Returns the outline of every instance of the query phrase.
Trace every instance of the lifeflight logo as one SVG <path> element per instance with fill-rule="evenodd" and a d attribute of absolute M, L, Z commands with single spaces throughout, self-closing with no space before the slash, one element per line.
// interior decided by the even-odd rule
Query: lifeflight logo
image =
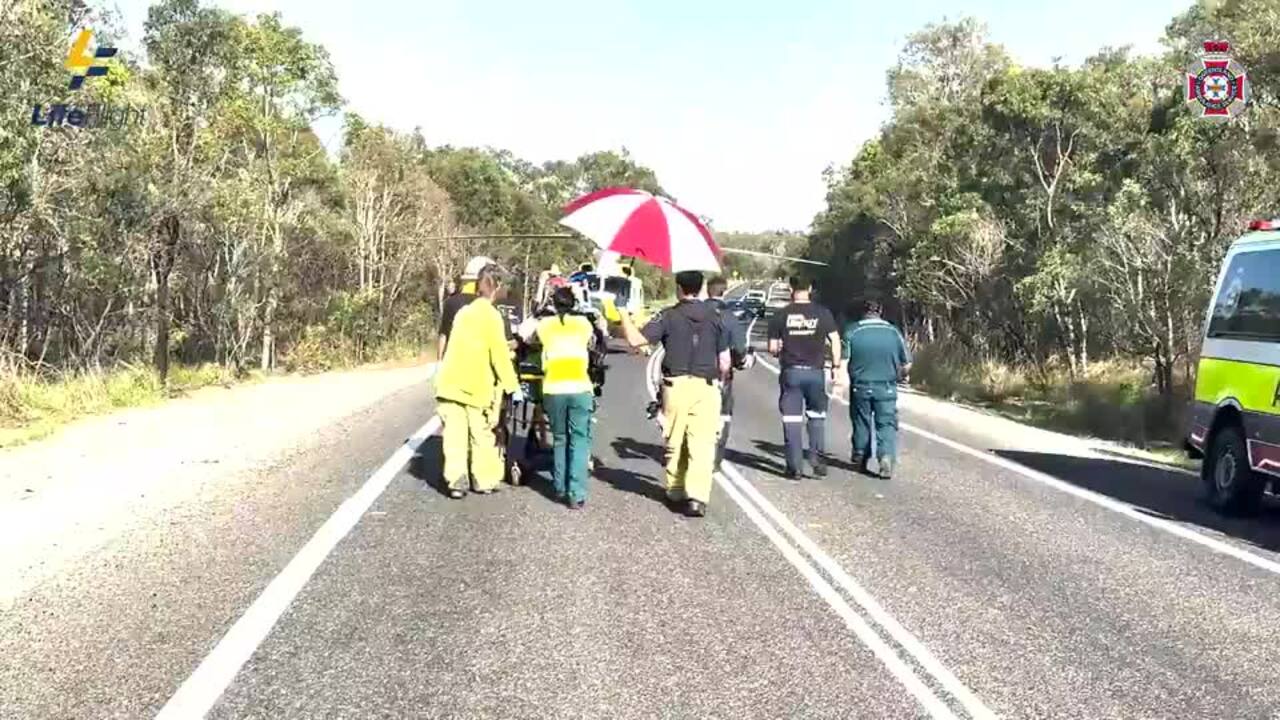
<path fill-rule="evenodd" d="M 80 106 L 67 103 L 35 103 L 32 107 L 31 122 L 33 126 L 97 128 L 105 127 L 118 128 L 141 124 L 145 119 L 145 111 L 138 108 L 97 103 Z M 90 53 L 93 33 L 90 29 L 82 29 L 76 36 L 67 55 L 65 66 L 70 73 L 69 90 L 80 90 L 88 77 L 105 77 L 110 68 L 105 62 L 117 54 L 116 47 L 99 46 Z"/>
<path fill-rule="evenodd" d="M 93 37 L 93 32 L 88 29 L 82 29 L 76 37 L 69 52 L 65 66 L 71 74 L 69 88 L 73 90 L 80 89 L 87 77 L 98 77 L 105 76 L 109 70 L 104 60 L 114 57 L 118 50 L 114 47 L 100 46 L 93 53 L 89 53 L 88 49 Z"/>

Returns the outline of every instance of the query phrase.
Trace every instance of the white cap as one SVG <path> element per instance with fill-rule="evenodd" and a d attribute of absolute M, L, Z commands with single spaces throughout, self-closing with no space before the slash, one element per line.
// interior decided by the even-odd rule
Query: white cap
<path fill-rule="evenodd" d="M 470 279 L 478 278 L 480 271 L 485 267 L 494 263 L 490 258 L 483 256 L 478 256 L 471 259 L 467 264 L 463 273 L 463 278 Z"/>

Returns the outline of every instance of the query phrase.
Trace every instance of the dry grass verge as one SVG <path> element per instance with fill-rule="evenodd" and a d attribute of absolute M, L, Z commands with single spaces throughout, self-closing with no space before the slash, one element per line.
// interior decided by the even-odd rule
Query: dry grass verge
<path fill-rule="evenodd" d="M 919 349 L 912 371 L 912 384 L 929 394 L 984 407 L 1011 419 L 1055 431 L 1130 444 L 1181 464 L 1178 447 L 1181 440 L 1190 388 L 1176 387 L 1173 397 L 1163 397 L 1153 388 L 1151 368 L 1138 360 L 1110 359 L 1091 363 L 1087 371 L 1073 377 L 1057 362 L 1042 368 L 1019 367 L 997 361 L 972 357 L 954 347 L 939 344 Z"/>
<path fill-rule="evenodd" d="M 14 446 L 46 437 L 64 425 L 82 418 L 126 408 L 147 406 L 206 387 L 257 381 L 267 376 L 259 371 L 238 375 L 234 370 L 218 364 L 204 364 L 192 366 L 171 365 L 168 387 L 162 386 L 151 367 L 125 366 L 110 371 L 46 374 L 18 371 L 0 372 L 0 448 Z M 307 374 L 364 366 L 391 369 L 429 362 L 434 359 L 434 349 L 427 351 L 404 344 L 388 345 L 364 356 L 368 361 L 362 362 L 357 354 L 344 352 L 349 348 L 322 345 L 318 342 L 285 360 L 285 370 Z"/>
<path fill-rule="evenodd" d="M 153 370 L 145 367 L 129 366 L 110 371 L 70 373 L 55 375 L 20 372 L 11 372 L 0 375 L 0 447 L 6 447 L 45 437 L 61 426 L 80 418 L 123 408 L 149 405 L 210 385 L 228 385 L 258 377 L 237 378 L 234 372 L 222 365 L 205 364 L 196 366 L 175 366 L 171 368 L 168 388 L 162 386 Z"/>

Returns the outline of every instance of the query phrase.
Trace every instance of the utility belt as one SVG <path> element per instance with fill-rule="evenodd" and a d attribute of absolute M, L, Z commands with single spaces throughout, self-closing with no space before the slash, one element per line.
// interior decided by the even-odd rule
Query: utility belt
<path fill-rule="evenodd" d="M 664 387 L 673 387 L 675 379 L 686 378 L 699 380 L 704 382 L 708 385 L 714 387 L 718 382 L 714 379 L 685 374 L 683 375 L 664 375 L 662 379 L 662 383 Z"/>

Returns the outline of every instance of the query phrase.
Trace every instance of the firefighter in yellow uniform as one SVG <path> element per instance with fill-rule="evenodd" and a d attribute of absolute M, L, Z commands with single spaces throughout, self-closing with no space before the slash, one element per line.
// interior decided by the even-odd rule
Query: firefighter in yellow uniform
<path fill-rule="evenodd" d="M 695 271 L 677 272 L 676 281 L 680 296 L 679 303 L 648 323 L 642 331 L 637 328 L 627 311 L 619 309 L 620 324 L 627 342 L 637 349 L 661 343 L 664 349 L 662 395 L 666 449 L 666 486 L 668 503 L 682 507 L 687 516 L 705 516 L 712 489 L 718 438 L 721 426 L 721 382 L 730 370 L 730 338 L 718 311 L 700 298 L 704 283 L 703 273 Z"/>
<path fill-rule="evenodd" d="M 495 433 L 500 405 L 494 399 L 519 392 L 519 385 L 511 358 L 502 315 L 493 305 L 493 300 L 500 290 L 501 282 L 497 265 L 488 265 L 479 272 L 476 284 L 477 297 L 457 311 L 445 354 L 436 377 L 437 411 L 443 424 L 444 476 L 451 498 L 462 499 L 469 469 L 475 492 L 485 494 L 495 491 L 501 483 L 505 469 Z"/>

